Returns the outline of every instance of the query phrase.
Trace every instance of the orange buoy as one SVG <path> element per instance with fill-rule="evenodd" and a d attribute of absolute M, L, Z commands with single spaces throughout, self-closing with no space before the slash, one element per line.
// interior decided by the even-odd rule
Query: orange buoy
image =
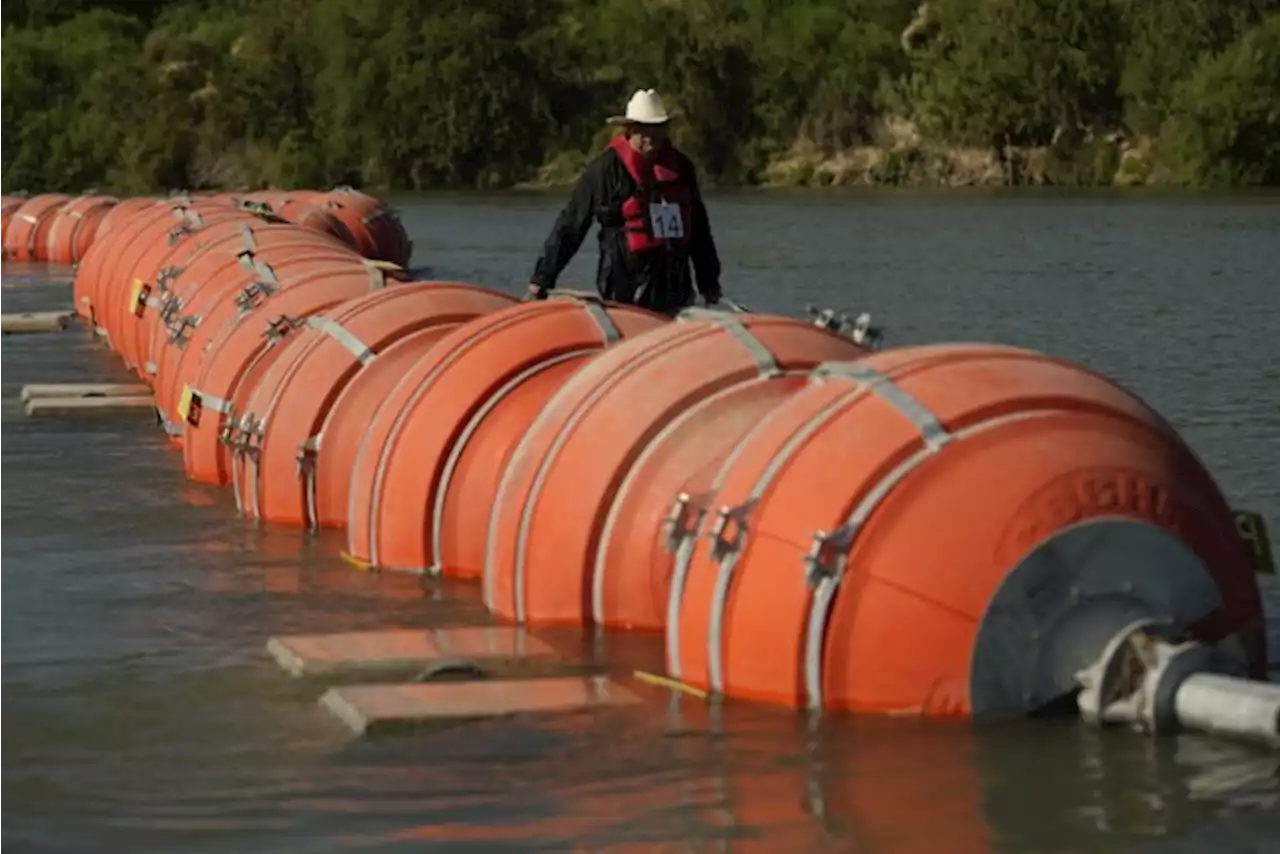
<path fill-rule="evenodd" d="M 139 360 L 139 354 L 150 348 L 150 335 L 145 346 L 140 339 L 142 330 L 152 331 L 140 325 L 139 320 L 146 314 L 147 304 L 156 291 L 161 291 L 176 273 L 175 258 L 198 253 L 206 246 L 225 238 L 228 226 L 250 227 L 262 224 L 262 217 L 227 206 L 220 206 L 204 212 L 188 211 L 180 225 L 161 235 L 153 232 L 153 240 L 147 248 L 120 270 L 125 286 L 112 292 L 121 298 L 109 298 L 102 314 L 103 321 L 111 337 L 113 347 L 129 368 L 134 370 L 142 379 L 151 379 L 144 362 Z"/>
<path fill-rule="evenodd" d="M 247 264 L 234 264 L 216 269 L 205 279 L 182 277 L 187 299 L 169 304 L 175 308 L 153 330 L 150 363 L 154 371 L 155 404 L 168 431 L 177 441 L 183 434 L 182 424 L 186 416 L 178 410 L 183 390 L 197 374 L 209 350 L 228 325 L 255 314 L 271 295 L 300 283 L 309 283 L 318 273 L 358 273 L 367 287 L 370 277 L 363 259 L 336 246 L 283 242 L 259 250 Z M 290 226 L 291 236 L 314 240 L 316 236 Z M 266 331 L 266 320 L 260 316 L 257 320 L 259 335 Z"/>
<path fill-rule="evenodd" d="M 477 509 L 491 507 L 502 468 L 540 408 L 565 378 L 604 347 L 667 322 L 665 316 L 562 292 L 551 300 L 521 303 L 477 318 L 448 334 L 406 371 L 370 420 L 368 406 L 348 417 L 344 433 L 316 473 L 318 514 L 321 524 L 348 524 L 348 553 L 359 561 L 385 569 L 424 572 L 430 568 L 458 578 L 480 576 L 488 514 Z M 324 433 L 328 444 L 334 428 L 326 426 Z M 345 409 L 335 406 L 334 421 Z"/>
<path fill-rule="evenodd" d="M 69 201 L 54 216 L 48 235 L 48 260 L 55 263 L 69 265 L 77 262 L 92 243 L 97 229 L 109 210 L 119 202 L 115 197 L 100 195 L 83 195 Z"/>
<path fill-rule="evenodd" d="M 355 250 L 359 249 L 358 242 L 349 229 L 341 220 L 325 209 L 322 205 L 310 200 L 316 194 L 309 194 L 305 196 L 294 196 L 284 201 L 276 211 L 279 216 L 290 222 L 313 231 L 331 236 Z"/>
<path fill-rule="evenodd" d="M 0 202 L 0 247 L 2 247 L 13 217 L 26 201 L 24 197 L 4 196 Z M 7 250 L 4 255 L 7 259 Z"/>
<path fill-rule="evenodd" d="M 135 204 L 136 200 L 130 199 L 122 202 L 110 209 L 98 226 L 94 241 L 79 263 L 73 280 L 74 308 L 79 315 L 91 320 L 96 318 L 97 312 L 94 305 L 102 280 L 112 271 L 122 249 L 134 239 L 135 231 L 151 219 L 166 216 L 172 217 L 174 206 L 150 198 L 146 204 Z"/>
<path fill-rule="evenodd" d="M 98 332 L 111 346 L 112 328 L 121 307 L 129 302 L 132 281 L 130 275 L 139 262 L 159 245 L 168 245 L 169 241 L 180 242 L 183 236 L 226 216 L 246 216 L 226 203 L 215 201 L 187 201 L 177 200 L 158 205 L 129 220 L 111 232 L 108 239 L 97 239 L 76 273 L 75 290 L 77 309 L 84 313 L 86 309 Z"/>
<path fill-rule="evenodd" d="M 401 266 L 407 266 L 412 254 L 412 245 L 397 215 L 380 200 L 348 187 L 340 187 L 324 195 L 323 207 L 344 224 L 355 240 L 355 245 L 360 252 L 367 257 L 388 261 Z"/>
<path fill-rule="evenodd" d="M 1160 417 L 1112 382 L 1068 363 L 1009 346 L 953 345 L 893 349 L 855 363 L 822 365 L 807 386 L 775 409 L 739 442 L 716 478 L 718 487 L 673 576 L 667 637 L 668 667 L 673 677 L 727 696 L 808 708 L 875 713 L 970 716 L 981 719 L 1020 716 L 1075 692 L 1075 671 L 1098 655 L 1101 643 L 1138 616 L 1166 616 L 1209 643 L 1237 634 L 1255 675 L 1266 673 L 1262 611 L 1251 564 L 1226 503 L 1196 458 Z"/>
<path fill-rule="evenodd" d="M 139 343 L 126 361 L 141 366 L 140 375 L 156 383 L 157 405 L 165 412 L 170 401 L 165 395 L 173 390 L 168 380 L 179 361 L 204 349 L 232 314 L 252 310 L 283 284 L 281 264 L 292 263 L 291 270 L 308 261 L 326 262 L 341 260 L 363 269 L 364 261 L 359 255 L 329 238 L 287 223 L 265 224 L 259 220 L 231 218 L 209 228 L 208 238 L 200 245 L 192 244 L 186 258 L 174 258 L 155 277 L 156 290 L 134 304 Z"/>
<path fill-rule="evenodd" d="M 600 555 L 620 556 L 622 547 L 655 540 L 676 491 L 699 478 L 699 467 L 721 455 L 768 405 L 750 402 L 752 395 L 766 395 L 772 403 L 788 392 L 788 384 L 770 387 L 766 379 L 808 370 L 825 360 L 856 358 L 867 351 L 847 338 L 813 324 L 785 317 L 688 310 L 676 321 L 603 352 L 564 384 L 527 432 L 503 474 L 488 530 L 484 574 L 486 604 L 498 615 L 528 624 L 601 624 L 661 629 L 666 617 L 665 584 L 671 562 L 653 545 L 621 565 L 602 567 Z M 624 519 L 612 510 L 618 500 L 640 518 Z M 755 388 L 735 395 L 728 389 L 747 383 Z M 687 436 L 697 448 L 676 447 Z"/>
<path fill-rule="evenodd" d="M 404 283 L 344 302 L 327 315 L 308 318 L 307 327 L 290 336 L 278 358 L 260 380 L 233 426 L 229 441 L 236 455 L 233 467 L 238 505 L 244 514 L 267 521 L 303 525 L 307 520 L 307 508 L 312 505 L 314 457 L 323 452 L 320 430 L 336 399 L 355 375 L 397 341 L 428 330 L 437 337 L 459 324 L 512 303 L 513 297 L 473 285 L 433 283 Z"/>
<path fill-rule="evenodd" d="M 160 411 L 171 434 L 181 432 L 184 466 L 188 477 L 199 482 L 225 484 L 231 480 L 230 450 L 221 438 L 229 434 L 231 417 L 243 410 L 258 381 L 284 349 L 284 343 L 310 317 L 363 294 L 386 287 L 385 273 L 378 266 L 362 263 L 358 270 L 344 262 L 330 262 L 321 270 L 296 274 L 291 286 L 274 291 L 261 306 L 251 312 L 233 317 L 198 355 L 198 362 L 182 361 L 163 385 L 178 392 L 177 402 Z M 172 401 L 174 392 L 170 391 L 167 398 Z"/>
<path fill-rule="evenodd" d="M 109 209 L 97 226 L 95 240 L 109 234 L 117 227 L 126 223 L 135 216 L 162 203 L 159 198 L 142 196 L 123 199 Z"/>
<path fill-rule="evenodd" d="M 13 213 L 9 226 L 5 229 L 3 250 L 5 258 L 19 262 L 43 261 L 48 259 L 48 233 L 60 209 L 72 198 L 68 194 L 50 193 L 35 196 L 27 200 Z"/>

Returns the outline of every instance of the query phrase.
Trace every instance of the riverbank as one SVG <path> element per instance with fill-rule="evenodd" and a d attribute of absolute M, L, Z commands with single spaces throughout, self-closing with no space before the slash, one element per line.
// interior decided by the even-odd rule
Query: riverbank
<path fill-rule="evenodd" d="M 1280 186 L 1280 117 L 1271 106 L 1280 83 L 1280 13 L 1273 5 L 1186 0 L 1173 27 L 1161 5 L 1077 0 L 1061 8 L 1035 0 L 802 0 L 783 6 L 722 0 L 682 3 L 564 0 L 526 6 L 493 0 L 441 5 L 399 0 L 314 0 L 279 3 L 233 0 L 66 0 L 57 4 L 14 3 L 5 16 L 3 189 L 141 194 L 168 188 L 216 189 L 353 185 L 373 190 L 486 189 L 569 182 L 608 136 L 604 118 L 619 110 L 636 87 L 655 87 L 683 116 L 673 127 L 674 140 L 694 159 L 707 186 L 1103 186 L 1151 184 L 1203 187 Z"/>
<path fill-rule="evenodd" d="M 914 123 L 902 118 L 879 122 L 871 143 L 832 151 L 809 140 L 798 141 L 782 153 L 768 159 L 749 181 L 728 185 L 736 187 L 790 188 L 852 187 L 857 186 L 932 189 L 1029 186 L 1083 188 L 1180 186 L 1172 171 L 1156 161 L 1154 140 L 1145 136 L 1132 141 L 1117 131 L 1071 145 L 980 147 L 931 142 L 923 138 Z M 540 168 L 534 180 L 517 183 L 519 189 L 546 189 L 572 186 L 589 157 L 581 152 L 564 152 Z"/>

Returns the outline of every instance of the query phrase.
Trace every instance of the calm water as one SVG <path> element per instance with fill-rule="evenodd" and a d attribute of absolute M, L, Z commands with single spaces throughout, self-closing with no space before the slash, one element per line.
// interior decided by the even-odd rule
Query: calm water
<path fill-rule="evenodd" d="M 1264 851 L 1280 836 L 1280 757 L 1195 736 L 1156 742 L 1064 722 L 1019 724 L 987 731 L 946 724 L 859 722 L 808 733 L 788 715 L 738 707 L 714 721 L 696 704 L 672 707 L 657 695 L 646 707 L 550 722 L 504 720 L 381 743 L 354 743 L 315 703 L 320 686 L 288 682 L 261 651 L 273 633 L 474 622 L 481 610 L 467 590 L 425 590 L 412 580 L 354 574 L 335 558 L 336 543 L 244 526 L 227 492 L 190 485 L 158 433 L 139 418 L 79 422 L 24 419 L 16 396 L 25 382 L 124 378 L 113 356 L 75 334 L 5 338 L 3 388 L 5 558 L 3 616 L 4 833 L 13 851 L 368 852 L 420 850 L 551 850 L 661 844 L 677 850 L 919 852 Z M 1280 208 L 1276 199 L 884 197 L 722 197 L 712 203 L 728 294 L 759 310 L 797 313 L 807 304 L 872 311 L 893 344 L 964 339 L 1016 343 L 1083 361 L 1125 382 L 1180 427 L 1236 505 L 1262 511 L 1280 540 Z M 417 257 L 434 275 L 517 290 L 526 280 L 558 199 L 523 198 L 403 200 Z M 67 306 L 70 287 L 45 271 L 5 272 L 3 311 Z M 594 267 L 594 236 L 561 283 L 587 285 Z M 1280 588 L 1266 578 L 1268 608 L 1280 619 Z"/>

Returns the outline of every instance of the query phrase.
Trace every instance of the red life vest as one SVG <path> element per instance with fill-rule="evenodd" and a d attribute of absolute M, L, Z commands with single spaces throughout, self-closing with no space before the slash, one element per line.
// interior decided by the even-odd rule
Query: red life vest
<path fill-rule="evenodd" d="M 609 143 L 639 187 L 638 194 L 627 199 L 621 204 L 628 251 L 636 254 L 666 247 L 679 247 L 688 244 L 692 220 L 691 196 L 687 177 L 682 174 L 682 165 L 669 147 L 663 150 L 651 167 L 622 135 Z"/>

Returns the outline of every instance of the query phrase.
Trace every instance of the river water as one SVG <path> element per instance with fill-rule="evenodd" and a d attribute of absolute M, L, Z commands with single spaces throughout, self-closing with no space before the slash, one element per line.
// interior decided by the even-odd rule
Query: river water
<path fill-rule="evenodd" d="M 355 742 L 314 703 L 322 687 L 288 680 L 262 652 L 272 634 L 468 623 L 483 617 L 473 592 L 351 572 L 336 556 L 338 541 L 245 526 L 226 491 L 190 485 L 157 430 L 135 416 L 92 421 L 24 419 L 16 396 L 24 383 L 126 379 L 112 354 L 71 332 L 3 340 L 3 516 L 10 521 L 3 574 L 3 832 L 13 851 L 364 852 L 435 850 L 645 850 L 927 852 L 1264 851 L 1280 838 L 1278 754 L 1190 735 L 1158 742 L 1063 722 L 1030 722 L 979 730 L 954 724 L 860 721 L 809 732 L 786 713 L 734 706 L 714 720 L 697 703 L 669 706 L 664 698 L 624 711 L 546 721 L 511 719 L 379 742 Z M 1235 506 L 1262 511 L 1280 540 L 1280 205 L 1275 197 L 884 195 L 730 195 L 711 199 L 727 294 L 757 310 L 799 313 L 808 304 L 874 313 L 892 344 L 957 340 L 1017 343 L 1078 360 L 1118 378 L 1172 420 L 1206 462 Z M 397 199 L 416 247 L 415 262 L 436 276 L 518 290 L 526 279 L 560 199 L 529 196 Z M 67 271 L 5 270 L 3 311 L 68 306 Z M 561 284 L 588 286 L 595 266 L 592 236 Z M 1280 584 L 1264 577 L 1275 656 L 1280 656 Z"/>

